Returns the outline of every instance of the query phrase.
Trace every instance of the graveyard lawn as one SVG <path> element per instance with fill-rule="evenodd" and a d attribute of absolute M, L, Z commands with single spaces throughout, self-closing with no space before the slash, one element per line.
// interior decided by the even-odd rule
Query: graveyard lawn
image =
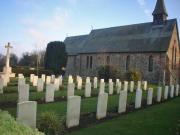
<path fill-rule="evenodd" d="M 68 135 L 90 135 L 94 134 L 99 135 L 176 135 L 176 128 L 177 124 L 180 119 L 180 107 L 179 102 L 180 104 L 180 99 L 179 97 L 172 100 L 158 105 L 152 106 L 148 108 L 142 110 L 138 110 L 129 114 L 120 116 L 120 117 L 112 119 L 113 120 L 108 120 L 100 124 L 91 125 L 86 128 L 82 128 L 82 129 L 68 133 Z"/>

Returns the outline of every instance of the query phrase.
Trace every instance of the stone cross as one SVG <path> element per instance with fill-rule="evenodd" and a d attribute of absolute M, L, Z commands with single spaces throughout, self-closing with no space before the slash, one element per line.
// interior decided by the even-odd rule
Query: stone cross
<path fill-rule="evenodd" d="M 9 68 L 10 66 L 9 67 L 10 57 L 10 50 L 12 47 L 9 42 L 8 45 L 5 45 L 6 50 L 7 48 L 6 59 L 6 67 Z"/>

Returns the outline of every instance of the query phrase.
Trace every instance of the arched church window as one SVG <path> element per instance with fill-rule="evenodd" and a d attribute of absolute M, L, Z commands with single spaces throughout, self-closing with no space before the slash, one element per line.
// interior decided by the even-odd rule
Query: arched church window
<path fill-rule="evenodd" d="M 110 56 L 107 56 L 106 61 L 107 65 L 111 64 L 110 63 Z"/>
<path fill-rule="evenodd" d="M 88 70 L 89 64 L 89 56 L 87 56 L 86 61 L 86 67 Z"/>
<path fill-rule="evenodd" d="M 93 61 L 93 57 L 91 55 L 90 57 L 90 67 L 92 70 Z"/>
<path fill-rule="evenodd" d="M 152 72 L 153 70 L 153 56 L 150 56 L 149 59 L 149 72 Z"/>
<path fill-rule="evenodd" d="M 126 61 L 126 71 L 128 71 L 130 67 L 130 56 L 127 56 Z"/>

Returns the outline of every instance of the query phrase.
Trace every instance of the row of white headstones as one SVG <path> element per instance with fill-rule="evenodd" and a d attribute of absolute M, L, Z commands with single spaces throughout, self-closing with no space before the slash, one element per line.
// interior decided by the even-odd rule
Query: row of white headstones
<path fill-rule="evenodd" d="M 18 78 L 18 97 L 17 120 L 34 128 L 36 127 L 36 119 L 37 103 L 34 101 L 29 101 L 29 84 L 26 84 L 24 76 L 20 74 Z M 73 82 L 73 77 L 69 76 L 68 80 L 67 95 L 67 109 L 66 124 L 68 128 L 73 127 L 79 125 L 80 111 L 81 101 L 81 97 L 79 96 L 75 96 L 74 93 L 75 85 Z M 33 84 L 35 86 L 40 87 L 38 86 L 38 82 L 42 82 L 41 87 L 45 87 L 44 86 L 45 81 L 46 83 L 46 88 L 45 101 L 48 102 L 53 102 L 54 100 L 54 91 L 59 89 L 60 88 L 55 89 L 55 82 L 57 82 L 62 85 L 62 76 L 55 78 L 55 76 L 47 76 L 43 75 L 41 76 L 43 77 L 39 78 L 37 76 L 31 75 L 30 80 Z M 99 91 L 97 107 L 97 113 L 96 115 L 97 119 L 101 119 L 105 117 L 106 117 L 107 107 L 108 98 L 108 94 L 106 93 L 105 92 L 105 83 L 103 79 L 101 79 L 99 85 Z M 119 93 L 119 108 L 117 112 L 122 113 L 126 111 L 127 98 L 128 86 L 128 82 L 124 80 L 124 86 L 122 91 L 121 87 L 121 83 L 118 78 L 116 81 L 116 91 L 118 95 Z M 179 85 L 176 85 L 176 91 L 173 89 L 175 89 L 174 85 L 172 85 L 169 90 L 169 86 L 165 86 L 164 95 L 164 97 L 165 101 L 168 97 L 169 92 L 172 99 L 174 95 L 178 96 L 179 94 Z M 142 94 L 141 81 L 138 81 L 136 93 L 135 104 L 135 108 L 137 109 L 141 107 Z M 91 82 L 89 77 L 86 78 L 85 87 L 85 97 L 90 97 L 91 95 Z M 153 89 L 149 87 L 148 91 L 147 102 L 148 106 L 152 104 L 153 94 Z M 113 94 L 114 83 L 111 78 L 110 80 L 109 78 L 109 95 Z M 157 102 L 160 102 L 162 97 L 162 88 L 158 86 L 157 95 Z M 78 89 L 82 89 L 82 78 L 79 76 L 77 76 L 77 87 Z M 134 82 L 132 81 L 131 80 L 129 88 L 130 92 L 134 92 Z M 95 76 L 94 80 L 93 85 L 94 83 L 94 88 L 98 88 L 98 80 Z M 147 82 L 145 81 L 143 82 L 144 86 L 143 89 L 147 91 Z M 43 88 L 41 90 L 43 91 Z M 57 80 L 59 81 L 54 81 Z M 58 87 L 60 86 L 59 84 Z"/>

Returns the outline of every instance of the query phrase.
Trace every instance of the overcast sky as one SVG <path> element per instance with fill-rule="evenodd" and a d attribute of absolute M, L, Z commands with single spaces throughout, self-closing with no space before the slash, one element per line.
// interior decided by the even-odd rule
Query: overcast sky
<path fill-rule="evenodd" d="M 156 0 L 0 0 L 0 53 L 5 53 L 4 45 L 8 42 L 11 42 L 13 48 L 12 52 L 20 56 L 23 52 L 35 50 L 36 48 L 39 50 L 46 48 L 47 43 L 51 41 L 63 41 L 68 36 L 87 34 L 91 31 L 92 28 L 95 29 L 108 27 L 125 25 L 139 23 L 148 22 L 152 21 L 152 15 L 151 15 L 156 3 Z M 169 19 L 173 18 L 177 18 L 180 24 L 180 0 L 165 0 L 166 7 L 169 15 Z"/>

